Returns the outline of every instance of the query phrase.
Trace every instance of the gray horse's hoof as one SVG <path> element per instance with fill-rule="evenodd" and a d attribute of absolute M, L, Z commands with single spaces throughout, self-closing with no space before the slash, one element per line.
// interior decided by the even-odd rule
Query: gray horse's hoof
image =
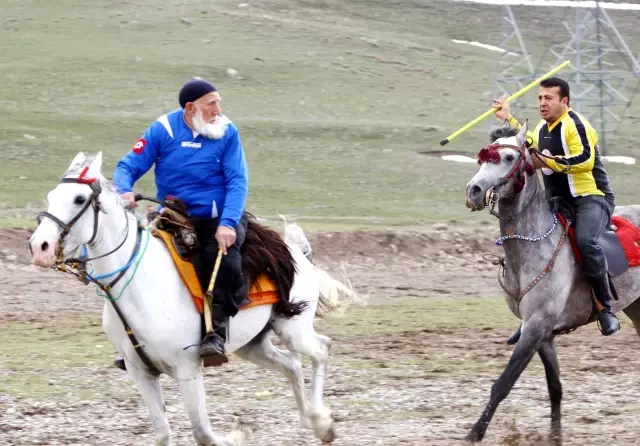
<path fill-rule="evenodd" d="M 484 433 L 474 427 L 465 438 L 465 441 L 470 444 L 473 444 L 481 442 L 484 436 Z"/>

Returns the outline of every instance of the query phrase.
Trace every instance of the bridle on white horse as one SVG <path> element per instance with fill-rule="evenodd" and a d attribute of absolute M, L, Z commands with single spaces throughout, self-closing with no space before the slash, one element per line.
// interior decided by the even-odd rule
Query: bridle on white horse
<path fill-rule="evenodd" d="M 106 214 L 100 202 L 100 196 L 102 189 L 100 182 L 93 178 L 86 178 L 88 168 L 84 168 L 78 178 L 62 178 L 59 183 L 85 184 L 91 188 L 91 195 L 77 214 L 67 223 L 46 211 L 41 212 L 37 214 L 37 221 L 39 225 L 44 217 L 49 218 L 62 228 L 62 232 L 59 238 L 56 254 L 56 261 L 52 269 L 72 274 L 87 286 L 90 282 L 97 285 L 106 295 L 120 319 L 131 342 L 143 362 L 152 374 L 159 375 L 159 371 L 144 352 L 112 295 L 111 290 L 125 275 L 138 253 L 141 242 L 141 227 L 136 232 L 136 242 L 128 263 L 114 273 L 103 275 L 96 278 L 91 276 L 86 270 L 86 262 L 106 257 L 116 252 L 125 244 L 129 234 L 129 219 L 124 208 L 124 213 L 126 221 L 126 233 L 124 238 L 118 246 L 104 255 L 92 258 L 63 258 L 64 240 L 73 226 L 92 205 L 94 212 L 93 234 L 87 244 L 92 244 L 97 235 L 99 213 L 102 212 Z M 102 284 L 98 279 L 112 276 L 112 274 L 118 273 L 116 277 L 106 285 Z"/>
<path fill-rule="evenodd" d="M 64 223 L 61 219 L 46 211 L 38 213 L 36 218 L 39 225 L 44 217 L 49 218 L 62 228 L 62 232 L 58 240 L 58 247 L 56 253 L 56 266 L 79 262 L 84 264 L 88 261 L 106 257 L 112 254 L 121 248 L 128 238 L 129 221 L 126 217 L 127 227 L 125 237 L 119 245 L 109 252 L 101 256 L 89 259 L 81 259 L 77 258 L 63 259 L 64 240 L 71 230 L 74 224 L 77 223 L 84 213 L 92 206 L 94 213 L 93 233 L 91 238 L 86 244 L 91 245 L 97 236 L 99 211 L 107 214 L 100 202 L 100 195 L 102 188 L 99 182 L 94 178 L 86 178 L 87 167 L 81 173 L 78 178 L 62 178 L 59 183 L 85 184 L 91 188 L 91 195 L 80 210 L 68 223 Z"/>

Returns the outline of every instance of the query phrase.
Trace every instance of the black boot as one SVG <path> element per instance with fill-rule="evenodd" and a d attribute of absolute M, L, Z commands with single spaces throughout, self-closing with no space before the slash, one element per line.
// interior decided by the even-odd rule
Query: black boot
<path fill-rule="evenodd" d="M 204 367 L 219 366 L 229 361 L 225 353 L 226 329 L 227 329 L 228 319 L 224 310 L 224 306 L 219 304 L 214 304 L 212 307 L 212 316 L 214 329 L 214 333 L 206 334 L 200 345 L 200 356 L 202 357 Z"/>
<path fill-rule="evenodd" d="M 598 316 L 600 328 L 602 335 L 607 336 L 611 335 L 619 331 L 620 327 L 619 321 L 611 310 L 612 293 L 609 284 L 609 280 L 607 276 L 600 278 L 590 278 L 589 282 L 594 292 L 595 296 L 605 309 L 598 311 Z"/>
<path fill-rule="evenodd" d="M 126 371 L 126 365 L 123 357 L 117 357 L 114 361 L 114 366 L 122 370 Z"/>
<path fill-rule="evenodd" d="M 509 345 L 513 345 L 517 343 L 518 342 L 521 335 L 521 324 L 516 331 L 507 339 L 506 343 Z"/>

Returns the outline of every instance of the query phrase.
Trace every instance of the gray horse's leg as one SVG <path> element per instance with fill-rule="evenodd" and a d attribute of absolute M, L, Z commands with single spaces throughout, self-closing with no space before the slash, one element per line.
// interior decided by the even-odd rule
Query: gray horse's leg
<path fill-rule="evenodd" d="M 550 443 L 555 446 L 562 446 L 561 415 L 562 385 L 560 379 L 560 374 L 556 350 L 554 341 L 552 338 L 550 341 L 542 343 L 538 351 L 545 369 L 551 406 L 551 424 Z"/>
<path fill-rule="evenodd" d="M 630 318 L 633 323 L 635 329 L 640 337 L 640 298 L 632 303 L 628 307 L 623 310 L 628 317 Z"/>
<path fill-rule="evenodd" d="M 505 369 L 493 385 L 491 391 L 490 400 L 483 412 L 480 418 L 474 425 L 469 433 L 466 437 L 466 440 L 473 443 L 481 441 L 485 434 L 489 424 L 500 402 L 507 397 L 516 382 L 542 344 L 545 334 L 541 327 L 535 325 L 535 322 L 530 322 L 527 326 L 523 326 L 522 335 L 520 340 L 517 344 L 511 357 Z"/>

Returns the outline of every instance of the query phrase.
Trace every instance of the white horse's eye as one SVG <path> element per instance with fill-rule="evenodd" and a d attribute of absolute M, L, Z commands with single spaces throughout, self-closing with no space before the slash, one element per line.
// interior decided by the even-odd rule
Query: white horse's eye
<path fill-rule="evenodd" d="M 77 205 L 82 205 L 86 203 L 87 198 L 83 195 L 77 195 L 74 200 L 74 204 Z"/>
<path fill-rule="evenodd" d="M 513 154 L 508 154 L 505 158 L 505 159 L 507 162 L 511 162 L 514 161 L 515 158 Z"/>

